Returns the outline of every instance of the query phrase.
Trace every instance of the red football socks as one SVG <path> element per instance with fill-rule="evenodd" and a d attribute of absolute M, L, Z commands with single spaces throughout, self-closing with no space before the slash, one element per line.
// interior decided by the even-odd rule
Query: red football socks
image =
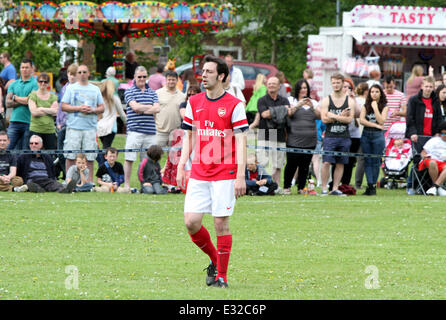
<path fill-rule="evenodd" d="M 214 265 L 217 265 L 218 262 L 217 251 L 214 246 L 210 237 L 210 235 L 206 228 L 203 225 L 200 230 L 194 234 L 190 234 L 190 236 L 193 242 L 205 253 L 209 256 L 211 260 Z"/>
<path fill-rule="evenodd" d="M 227 282 L 227 272 L 229 261 L 230 254 L 232 246 L 232 235 L 226 235 L 224 236 L 217 236 L 217 247 L 218 251 L 217 266 L 217 275 L 216 279 L 220 278 L 220 277 L 224 279 L 225 282 Z"/>

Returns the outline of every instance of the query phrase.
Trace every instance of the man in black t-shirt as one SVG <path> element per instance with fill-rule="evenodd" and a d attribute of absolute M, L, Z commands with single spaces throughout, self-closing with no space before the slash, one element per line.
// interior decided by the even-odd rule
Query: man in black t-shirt
<path fill-rule="evenodd" d="M 276 151 L 277 147 L 286 148 L 286 142 L 285 134 L 286 128 L 286 121 L 289 111 L 289 100 L 279 95 L 280 83 L 278 77 L 270 77 L 267 82 L 267 94 L 258 100 L 258 111 L 260 115 L 260 119 L 257 144 L 260 148 L 257 151 L 257 157 L 260 165 L 266 168 L 271 160 L 272 170 L 272 178 L 280 187 L 281 171 L 285 164 L 285 151 Z M 271 150 L 261 148 L 267 147 L 273 148 Z"/>
<path fill-rule="evenodd" d="M 12 191 L 14 187 L 17 187 L 23 185 L 23 181 L 21 177 L 16 176 L 17 169 L 17 165 L 16 158 L 13 154 L 9 154 L 5 153 L 6 149 L 9 144 L 9 137 L 5 131 L 1 131 L 0 134 L 0 191 Z"/>

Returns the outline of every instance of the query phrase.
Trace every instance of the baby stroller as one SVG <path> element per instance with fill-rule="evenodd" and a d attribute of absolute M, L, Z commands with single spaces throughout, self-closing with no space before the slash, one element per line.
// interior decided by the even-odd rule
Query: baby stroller
<path fill-rule="evenodd" d="M 380 181 L 380 187 L 384 187 L 388 189 L 396 189 L 405 187 L 409 169 L 409 165 L 412 159 L 412 147 L 410 139 L 405 138 L 406 125 L 405 121 L 397 121 L 392 124 L 385 133 L 385 159 L 382 165 L 384 176 Z M 396 147 L 395 142 L 400 139 L 403 141 L 401 146 Z"/>

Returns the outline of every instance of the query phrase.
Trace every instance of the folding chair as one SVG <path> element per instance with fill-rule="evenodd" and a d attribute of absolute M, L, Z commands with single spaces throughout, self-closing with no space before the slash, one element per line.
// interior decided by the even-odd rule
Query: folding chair
<path fill-rule="evenodd" d="M 431 179 L 429 174 L 428 169 L 418 170 L 419 164 L 422 160 L 421 156 L 421 152 L 425 143 L 432 137 L 428 136 L 420 136 L 417 143 L 413 142 L 412 153 L 413 151 L 413 156 L 412 161 L 413 161 L 411 173 L 412 175 L 412 188 L 416 194 L 422 195 L 426 195 L 426 191 L 434 185 Z"/>

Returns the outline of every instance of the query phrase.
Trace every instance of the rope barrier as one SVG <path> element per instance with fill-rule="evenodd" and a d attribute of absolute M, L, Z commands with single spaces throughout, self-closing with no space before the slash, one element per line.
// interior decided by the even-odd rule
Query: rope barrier
<path fill-rule="evenodd" d="M 339 156 L 371 158 L 397 158 L 397 156 L 393 156 L 380 154 L 373 154 L 357 153 L 334 151 L 330 151 L 318 150 L 320 151 L 306 149 L 285 147 L 275 147 L 263 146 L 247 145 L 247 149 L 255 149 L 274 150 L 286 152 L 290 153 L 309 154 L 317 154 L 324 155 Z M 36 151 L 30 150 L 8 150 L 0 151 L 0 153 L 21 154 L 61 154 L 96 153 L 105 154 L 107 149 L 98 149 L 96 150 L 40 150 Z M 140 148 L 141 149 L 117 149 L 118 152 L 145 152 L 148 150 Z M 163 150 L 166 151 L 176 151 L 181 150 L 181 147 L 164 147 Z"/>

